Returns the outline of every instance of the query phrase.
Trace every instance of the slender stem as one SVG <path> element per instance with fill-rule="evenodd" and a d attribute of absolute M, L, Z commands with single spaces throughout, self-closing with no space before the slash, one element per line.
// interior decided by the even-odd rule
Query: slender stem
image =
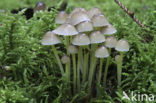
<path fill-rule="evenodd" d="M 78 54 L 78 58 L 77 71 L 77 87 L 79 92 L 80 90 L 80 84 L 81 86 L 80 81 L 80 73 L 81 61 L 82 48 L 80 46 L 79 48 Z"/>
<path fill-rule="evenodd" d="M 121 79 L 122 67 L 123 55 L 122 51 L 121 53 L 120 51 L 120 60 L 118 64 L 117 62 L 117 73 L 118 85 L 119 87 L 121 84 Z"/>
<path fill-rule="evenodd" d="M 104 75 L 104 88 L 106 88 L 107 77 L 109 64 L 110 64 L 111 54 L 111 48 L 109 48 L 109 57 L 107 59 L 105 68 Z"/>
<path fill-rule="evenodd" d="M 90 49 L 92 49 L 91 56 L 91 60 L 90 64 L 91 62 L 90 66 L 89 77 L 89 85 L 88 83 L 90 90 L 91 88 L 92 82 L 94 75 L 96 64 L 97 58 L 95 58 L 94 53 L 95 55 L 95 50 L 97 45 L 95 44 L 91 46 L 93 47 Z"/>
<path fill-rule="evenodd" d="M 60 59 L 58 55 L 58 53 L 54 45 L 52 45 L 52 49 L 57 60 L 57 62 L 59 66 L 62 76 L 64 76 L 64 70 Z"/>
<path fill-rule="evenodd" d="M 67 54 L 69 54 L 68 51 L 69 44 L 70 40 L 69 42 L 69 36 L 65 36 L 66 46 Z"/>
<path fill-rule="evenodd" d="M 102 71 L 103 61 L 102 57 L 100 60 L 100 64 L 99 73 L 98 83 L 99 85 L 101 81 Z"/>
<path fill-rule="evenodd" d="M 66 80 L 68 84 L 70 80 L 69 79 L 69 63 L 64 64 L 66 65 L 66 70 L 65 68 L 66 72 Z"/>
<path fill-rule="evenodd" d="M 75 94 L 76 91 L 76 59 L 75 54 L 72 54 L 73 64 L 73 83 L 74 87 L 73 90 Z"/>
<path fill-rule="evenodd" d="M 83 81 L 82 82 L 84 83 L 86 81 L 88 73 L 87 74 L 88 70 L 88 65 L 89 53 L 84 53 L 84 63 L 83 67 L 84 65 L 83 71 L 84 69 L 83 74 Z"/>

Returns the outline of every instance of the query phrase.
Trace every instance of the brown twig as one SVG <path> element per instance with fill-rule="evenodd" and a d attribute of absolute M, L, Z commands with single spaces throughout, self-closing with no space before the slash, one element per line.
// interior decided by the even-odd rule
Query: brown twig
<path fill-rule="evenodd" d="M 127 14 L 141 27 L 144 29 L 146 28 L 145 25 L 143 25 L 139 19 L 137 19 L 133 12 L 129 11 L 128 8 L 127 8 L 118 0 L 114 0 Z"/>

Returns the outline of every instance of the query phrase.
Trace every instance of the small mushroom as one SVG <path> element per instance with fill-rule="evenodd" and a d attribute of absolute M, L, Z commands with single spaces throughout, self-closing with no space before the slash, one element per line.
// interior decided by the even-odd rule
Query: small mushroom
<path fill-rule="evenodd" d="M 57 28 L 58 29 L 53 30 L 53 32 L 59 35 L 68 36 L 77 35 L 78 33 L 78 32 L 75 27 L 69 24 L 62 24 L 62 25 Z"/>
<path fill-rule="evenodd" d="M 101 34 L 107 35 L 111 35 L 117 32 L 117 30 L 110 24 L 107 26 L 103 27 L 101 31 L 103 33 Z"/>
<path fill-rule="evenodd" d="M 75 8 L 71 13 L 69 17 L 71 17 L 74 13 L 81 12 L 87 13 L 86 9 L 84 8 Z"/>
<path fill-rule="evenodd" d="M 55 19 L 55 23 L 58 24 L 62 24 L 66 23 L 66 22 L 68 18 L 68 14 L 64 11 L 60 11 L 57 15 Z"/>
<path fill-rule="evenodd" d="M 129 47 L 130 49 L 128 42 L 126 40 L 122 39 L 118 41 L 115 48 L 116 50 L 121 52 L 125 52 L 129 51 Z"/>
<path fill-rule="evenodd" d="M 85 21 L 80 23 L 76 26 L 76 27 L 79 33 L 80 32 L 85 32 L 92 31 L 93 30 L 93 26 L 91 22 L 89 21 Z"/>
<path fill-rule="evenodd" d="M 44 36 L 42 40 L 42 45 L 54 45 L 60 43 L 61 43 L 61 41 L 59 37 L 57 37 L 59 36 L 54 33 L 49 31 L 50 32 L 47 32 Z"/>
<path fill-rule="evenodd" d="M 73 45 L 69 45 L 68 50 L 69 53 L 72 54 L 77 54 L 78 52 L 78 48 L 77 47 Z"/>
<path fill-rule="evenodd" d="M 97 43 L 101 43 L 105 41 L 105 38 L 103 34 L 102 35 L 100 31 L 95 31 L 90 34 L 90 38 L 91 44 Z"/>
<path fill-rule="evenodd" d="M 72 14 L 70 19 L 70 23 L 73 25 L 76 25 L 82 22 L 86 21 L 90 21 L 90 19 L 86 13 L 84 12 L 77 12 L 73 14 Z"/>
<path fill-rule="evenodd" d="M 103 15 L 96 15 L 92 17 L 93 26 L 96 27 L 103 27 L 109 25 L 109 23 L 105 16 Z"/>
<path fill-rule="evenodd" d="M 95 57 L 100 58 L 107 58 L 109 55 L 108 51 L 106 47 L 102 46 L 103 47 L 98 47 L 100 48 L 96 49 L 95 53 Z"/>
<path fill-rule="evenodd" d="M 84 45 L 89 45 L 90 44 L 90 40 L 88 36 L 84 33 L 80 34 L 79 34 L 75 36 L 72 42 L 73 45 L 83 46 Z"/>
<path fill-rule="evenodd" d="M 87 13 L 90 19 L 93 17 L 93 16 L 102 14 L 101 10 L 98 8 L 91 8 Z"/>
<path fill-rule="evenodd" d="M 115 47 L 117 43 L 117 41 L 115 37 L 114 36 L 110 36 L 108 37 L 107 37 L 105 42 L 105 46 L 109 48 L 115 48 Z"/>
<path fill-rule="evenodd" d="M 118 41 L 116 45 L 115 49 L 120 52 L 120 59 L 117 63 L 117 74 L 118 86 L 122 85 L 121 84 L 121 79 L 122 69 L 123 55 L 124 57 L 123 52 L 125 52 L 129 51 L 129 47 L 130 49 L 128 42 L 126 40 L 122 39 Z"/>
<path fill-rule="evenodd" d="M 61 58 L 61 62 L 64 64 L 66 64 L 70 62 L 70 57 L 66 55 L 65 55 Z"/>

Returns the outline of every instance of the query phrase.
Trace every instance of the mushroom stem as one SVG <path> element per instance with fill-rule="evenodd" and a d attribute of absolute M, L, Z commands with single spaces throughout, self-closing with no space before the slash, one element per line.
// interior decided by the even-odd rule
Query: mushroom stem
<path fill-rule="evenodd" d="M 91 88 L 92 81 L 94 74 L 96 64 L 97 58 L 94 57 L 95 51 L 95 50 L 97 46 L 96 44 L 93 44 L 91 50 L 92 48 L 91 57 L 90 65 L 89 78 L 89 88 Z"/>
<path fill-rule="evenodd" d="M 83 84 L 87 79 L 88 66 L 89 54 L 90 53 L 84 53 L 84 63 L 83 67 L 84 65 L 83 70 L 84 70 L 83 73 L 83 82 L 82 80 Z"/>
<path fill-rule="evenodd" d="M 121 84 L 121 79 L 122 67 L 123 56 L 123 52 L 120 52 L 120 60 L 117 64 L 117 74 L 118 86 L 122 85 Z"/>
<path fill-rule="evenodd" d="M 65 36 L 66 46 L 67 54 L 69 54 L 68 51 L 69 44 L 70 40 L 69 42 L 69 36 Z"/>
<path fill-rule="evenodd" d="M 67 63 L 65 64 L 66 70 L 66 80 L 68 84 L 70 81 L 70 73 L 69 64 L 71 63 Z"/>
<path fill-rule="evenodd" d="M 58 53 L 55 47 L 55 45 L 52 45 L 52 49 L 57 60 L 57 62 L 59 66 L 62 76 L 64 76 L 64 70 L 60 59 L 58 55 Z"/>
<path fill-rule="evenodd" d="M 79 47 L 78 54 L 78 58 L 77 71 L 77 87 L 79 92 L 80 90 L 80 84 L 81 86 L 80 81 L 80 73 L 81 63 L 81 59 L 82 55 L 81 57 L 82 53 L 82 49 L 83 48 Z"/>
<path fill-rule="evenodd" d="M 106 83 L 107 79 L 108 69 L 110 63 L 111 55 L 111 48 L 109 48 L 109 57 L 107 59 L 105 68 L 104 75 L 104 83 L 103 81 L 104 85 L 105 90 L 106 88 Z"/>
<path fill-rule="evenodd" d="M 98 85 L 100 85 L 102 73 L 102 69 L 103 63 L 103 58 L 101 58 L 100 61 L 100 65 L 99 72 Z"/>
<path fill-rule="evenodd" d="M 72 54 L 73 64 L 73 83 L 74 87 L 73 85 L 74 89 L 73 87 L 74 94 L 76 91 L 76 59 L 75 54 Z"/>

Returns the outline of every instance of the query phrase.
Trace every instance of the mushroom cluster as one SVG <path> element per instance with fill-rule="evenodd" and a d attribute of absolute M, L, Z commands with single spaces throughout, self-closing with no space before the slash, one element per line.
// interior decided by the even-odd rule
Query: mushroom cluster
<path fill-rule="evenodd" d="M 120 52 L 120 56 L 116 57 L 118 58 L 117 65 L 117 73 L 118 83 L 120 86 L 121 80 L 122 63 L 123 57 L 123 52 L 129 51 L 129 45 L 127 41 L 123 39 L 119 40 L 117 40 L 115 36 L 111 36 L 117 32 L 117 31 L 108 21 L 106 17 L 105 17 L 100 9 L 96 8 L 91 8 L 91 9 L 87 11 L 86 9 L 82 8 L 76 8 L 69 14 L 68 15 L 65 11 L 61 11 L 56 15 L 55 22 L 58 26 L 55 30 L 49 31 L 45 34 L 42 40 L 42 45 L 52 45 L 52 48 L 57 61 L 61 72 L 63 77 L 65 76 L 65 80 L 69 83 L 73 82 L 73 91 L 78 93 L 81 89 L 82 84 L 87 82 L 88 84 L 88 88 L 91 88 L 93 84 L 93 80 L 97 80 L 94 78 L 96 74 L 98 74 L 97 81 L 98 79 L 97 83 L 106 87 L 107 73 L 110 63 L 111 60 L 115 60 L 111 56 L 111 49 L 115 48 L 115 50 Z M 61 43 L 63 43 L 65 46 L 66 53 L 65 51 L 63 58 L 62 56 L 61 60 L 56 49 L 55 45 Z M 106 63 L 104 63 L 104 58 L 107 58 Z M 62 38 L 64 39 L 60 39 L 60 37 Z M 71 78 L 69 77 L 74 76 Z M 95 72 L 98 71 L 98 73 Z"/>

